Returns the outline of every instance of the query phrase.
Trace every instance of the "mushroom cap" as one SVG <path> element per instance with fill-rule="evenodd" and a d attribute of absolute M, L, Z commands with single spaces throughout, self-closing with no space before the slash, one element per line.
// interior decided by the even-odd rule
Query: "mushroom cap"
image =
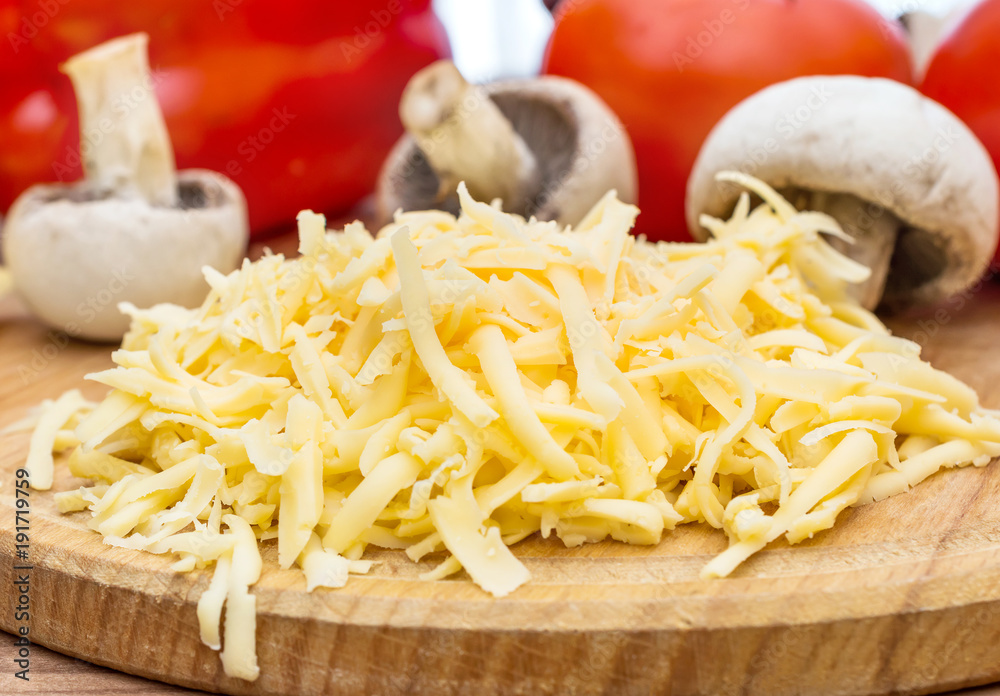
<path fill-rule="evenodd" d="M 15 287 L 26 303 L 44 322 L 75 337 L 98 341 L 120 341 L 131 320 L 116 308 L 121 301 L 144 307 L 166 302 L 192 307 L 202 302 L 209 288 L 201 270 L 206 265 L 225 273 L 239 267 L 249 236 L 245 198 L 237 185 L 226 177 L 206 170 L 187 170 L 178 174 L 180 208 L 153 207 L 139 199 L 121 199 L 93 196 L 84 185 L 44 184 L 30 188 L 15 201 L 8 216 L 2 240 L 3 253 Z"/>
<path fill-rule="evenodd" d="M 567 224 L 576 224 L 608 190 L 615 189 L 624 202 L 636 202 L 637 178 L 634 152 L 625 128 L 611 109 L 593 92 L 577 82 L 564 78 L 547 76 L 532 79 L 502 81 L 483 86 L 486 92 L 535 156 L 541 171 L 542 189 L 525 201 L 503 201 L 506 211 Z M 378 183 L 377 212 L 380 222 L 388 222 L 396 210 L 419 210 L 439 208 L 458 214 L 458 198 L 453 192 L 440 201 L 440 181 L 412 136 L 406 134 L 397 142 L 383 166 Z"/>
<path fill-rule="evenodd" d="M 700 151 L 687 186 L 686 216 L 689 230 L 696 239 L 705 239 L 708 233 L 698 223 L 700 213 L 723 218 L 731 213 L 741 193 L 737 187 L 713 179 L 720 170 L 741 170 L 785 192 L 810 191 L 850 194 L 861 200 L 857 219 L 848 221 L 863 228 L 889 210 L 901 223 L 882 301 L 892 307 L 933 303 L 973 285 L 987 268 L 997 244 L 1000 185 L 990 156 L 974 134 L 950 111 L 906 85 L 886 79 L 851 76 L 802 77 L 768 87 L 738 104 L 716 125 Z"/>

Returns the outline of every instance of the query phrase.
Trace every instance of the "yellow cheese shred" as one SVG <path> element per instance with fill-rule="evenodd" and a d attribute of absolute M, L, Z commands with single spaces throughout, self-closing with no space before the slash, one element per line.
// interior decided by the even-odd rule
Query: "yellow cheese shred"
<path fill-rule="evenodd" d="M 570 546 L 609 538 L 635 544 L 658 544 L 676 524 L 702 521 L 725 531 L 731 546 L 703 569 L 704 578 L 724 576 L 782 534 L 793 543 L 830 527 L 842 509 L 905 491 L 942 468 L 985 464 L 1000 453 L 1000 419 L 980 407 L 975 392 L 920 360 L 917 344 L 892 337 L 876 317 L 846 300 L 848 285 L 864 277 L 864 269 L 836 254 L 822 235 L 844 236 L 831 218 L 796 210 L 762 182 L 741 175 L 723 175 L 765 201 L 753 210 L 745 193 L 730 220 L 703 219 L 715 238 L 704 244 L 654 244 L 628 235 L 638 210 L 607 194 L 575 230 L 511 215 L 461 192 L 462 213 L 405 212 L 372 237 L 359 222 L 331 232 L 320 215 L 300 213 L 300 257 L 266 256 L 226 276 L 207 270 L 210 292 L 200 308 L 126 308 L 133 320 L 112 369 L 88 377 L 112 389 L 98 405 L 72 391 L 40 410 L 27 464 L 32 485 L 45 490 L 54 484 L 53 451 L 70 450 L 69 469 L 95 485 L 59 494 L 60 510 L 91 515 L 90 525 L 111 544 L 178 556 L 177 570 L 215 567 L 196 611 L 203 641 L 220 652 L 226 674 L 251 681 L 258 676 L 254 587 L 263 569 L 257 542 L 276 539 L 279 566 L 301 568 L 306 589 L 341 587 L 372 564 L 363 555 L 373 546 L 406 551 L 430 583 L 463 571 L 485 591 L 503 597 L 530 579 L 530 571 L 510 547 L 531 534 L 554 535 Z"/>

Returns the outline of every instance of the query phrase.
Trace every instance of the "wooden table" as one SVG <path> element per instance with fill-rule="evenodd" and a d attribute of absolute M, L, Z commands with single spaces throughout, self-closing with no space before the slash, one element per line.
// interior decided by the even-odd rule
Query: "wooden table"
<path fill-rule="evenodd" d="M 119 694 L 133 696 L 171 695 L 176 696 L 201 694 L 206 693 L 177 687 L 137 677 L 98 666 L 48 650 L 40 646 L 32 646 L 32 681 L 26 682 L 13 678 L 10 667 L 13 658 L 12 637 L 1 633 L 3 639 L 0 643 L 0 665 L 5 666 L 0 677 L 0 696 L 19 696 L 23 694 L 71 694 L 77 696 L 91 696 Z M 1000 684 L 981 688 L 952 692 L 941 696 L 1000 696 Z"/>

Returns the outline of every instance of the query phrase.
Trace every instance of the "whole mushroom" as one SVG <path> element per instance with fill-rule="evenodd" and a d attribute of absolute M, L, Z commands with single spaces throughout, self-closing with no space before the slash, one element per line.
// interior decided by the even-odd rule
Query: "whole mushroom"
<path fill-rule="evenodd" d="M 953 113 L 909 87 L 891 80 L 850 76 L 803 77 L 766 88 L 737 105 L 715 127 L 700 152 L 687 187 L 686 215 L 689 232 L 699 240 L 708 235 L 698 222 L 701 214 L 725 218 L 738 201 L 739 189 L 714 179 L 717 172 L 736 169 L 761 179 L 783 193 L 796 207 L 828 212 L 854 240 L 853 245 L 831 238 L 830 243 L 873 270 L 868 281 L 854 289 L 859 302 L 870 309 L 880 306 L 891 311 L 931 304 L 969 288 L 984 274 L 997 246 L 1000 184 L 989 155 L 971 131 Z"/>
<path fill-rule="evenodd" d="M 245 199 L 236 184 L 220 174 L 203 170 L 175 171 L 172 147 L 152 88 L 147 57 L 147 35 L 135 34 L 109 41 L 70 59 L 63 67 L 73 82 L 78 101 L 85 180 L 70 184 L 47 184 L 31 187 L 16 200 L 8 215 L 2 239 L 3 254 L 14 288 L 44 323 L 82 338 L 99 341 L 119 340 L 127 329 L 130 319 L 119 311 L 117 303 L 128 302 L 144 308 L 164 301 L 193 307 L 202 301 L 208 289 L 201 270 L 206 265 L 226 273 L 236 268 L 243 258 L 249 235 Z"/>
<path fill-rule="evenodd" d="M 465 181 L 471 195 L 480 200 L 502 199 L 504 211 L 575 225 L 609 189 L 615 189 L 622 200 L 632 203 L 636 197 L 636 175 L 634 153 L 624 127 L 611 110 L 589 89 L 569 79 L 552 77 L 498 82 L 483 86 L 469 84 L 450 61 L 438 61 L 414 75 L 401 98 L 400 117 L 408 133 L 401 138 L 385 162 L 378 184 L 377 213 L 381 222 L 387 222 L 396 210 L 442 209 L 458 212 L 457 183 Z"/>

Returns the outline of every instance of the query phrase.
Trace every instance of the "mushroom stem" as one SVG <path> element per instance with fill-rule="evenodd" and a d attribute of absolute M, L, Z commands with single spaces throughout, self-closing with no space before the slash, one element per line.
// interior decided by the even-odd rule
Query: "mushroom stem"
<path fill-rule="evenodd" d="M 533 154 L 497 106 L 481 87 L 469 84 L 462 76 L 452 62 L 447 60 L 436 62 L 416 74 L 405 89 L 400 104 L 400 116 L 404 126 L 416 141 L 441 183 L 439 194 L 441 199 L 452 193 L 460 181 L 465 181 L 471 195 L 480 200 L 503 199 L 506 210 L 517 212 L 540 186 L 539 167 Z"/>
<path fill-rule="evenodd" d="M 855 240 L 853 244 L 827 236 L 828 243 L 838 251 L 854 260 L 871 268 L 871 274 L 866 282 L 850 287 L 849 294 L 867 309 L 875 309 L 883 295 L 898 234 L 901 224 L 900 220 L 885 208 L 871 206 L 850 194 L 814 192 L 807 204 L 810 209 L 825 212 L 838 221 L 845 232 Z"/>
<path fill-rule="evenodd" d="M 86 181 L 98 191 L 125 198 L 137 196 L 156 206 L 174 206 L 177 202 L 177 183 L 173 150 L 154 91 L 147 58 L 148 36 L 142 32 L 112 40 L 71 58 L 61 68 L 72 80 L 78 102 L 83 166 Z"/>

